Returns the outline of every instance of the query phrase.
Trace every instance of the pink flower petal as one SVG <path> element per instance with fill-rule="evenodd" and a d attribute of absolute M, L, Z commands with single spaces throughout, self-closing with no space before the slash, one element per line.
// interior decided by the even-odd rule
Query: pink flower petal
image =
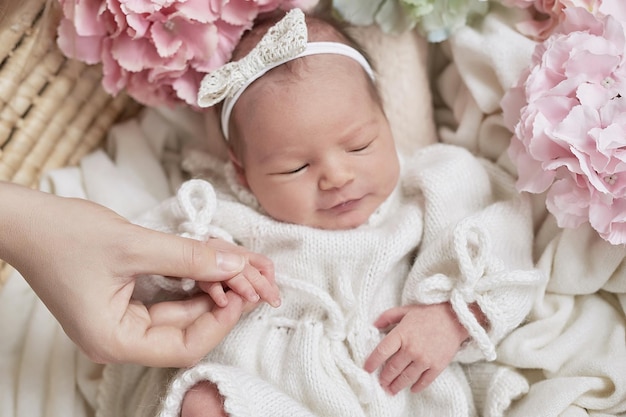
<path fill-rule="evenodd" d="M 138 72 L 162 64 L 162 60 L 156 52 L 155 48 L 150 41 L 144 38 L 138 39 L 132 39 L 123 35 L 114 39 L 112 44 L 111 51 L 112 56 L 119 64 L 124 69 L 131 72 Z"/>
<path fill-rule="evenodd" d="M 517 189 L 521 191 L 526 191 L 534 193 L 540 193 L 546 191 L 553 181 L 555 176 L 554 172 L 544 171 L 539 162 L 529 156 L 525 151 L 522 144 L 516 140 L 512 140 L 508 150 L 509 155 L 516 165 L 518 172 L 518 180 L 516 184 Z"/>
<path fill-rule="evenodd" d="M 614 95 L 610 90 L 598 84 L 583 83 L 577 88 L 576 96 L 583 106 L 595 109 L 599 109 L 607 103 Z"/>
<path fill-rule="evenodd" d="M 197 94 L 203 75 L 195 72 L 187 72 L 182 76 L 177 78 L 172 84 L 172 86 L 178 97 L 179 97 L 186 103 L 197 109 Z"/>
<path fill-rule="evenodd" d="M 68 3 L 65 8 L 67 17 L 74 22 L 76 33 L 82 36 L 87 37 L 104 36 L 107 31 L 105 26 L 100 17 L 105 10 L 101 0 L 81 0 L 83 1 Z M 71 13 L 66 12 L 73 6 Z"/>
<path fill-rule="evenodd" d="M 598 112 L 593 108 L 586 106 L 579 105 L 574 107 L 564 119 L 553 128 L 552 133 L 554 139 L 558 139 L 560 142 L 579 149 L 584 149 L 588 150 L 595 149 L 595 144 L 588 135 L 589 131 L 600 123 L 600 118 Z"/>
<path fill-rule="evenodd" d="M 626 243 L 626 200 L 622 199 L 613 201 L 609 205 L 599 200 L 593 200 L 589 212 L 589 221 L 592 227 L 597 230 L 602 238 L 615 245 Z"/>
<path fill-rule="evenodd" d="M 111 55 L 111 49 L 108 44 L 112 40 L 107 40 L 104 45 L 108 47 L 103 48 L 102 60 L 103 70 L 103 82 L 102 80 L 103 87 L 109 94 L 116 95 L 127 86 L 126 85 L 128 76 L 127 72 L 122 69 Z"/>
<path fill-rule="evenodd" d="M 620 56 L 600 55 L 587 51 L 582 51 L 571 56 L 564 65 L 565 69 L 565 74 L 568 78 L 575 77 L 580 77 L 590 82 L 600 83 L 614 72 L 621 60 Z M 607 41 L 603 40 L 604 44 Z"/>
<path fill-rule="evenodd" d="M 173 41 L 178 40 L 182 42 L 180 47 L 186 51 L 187 58 L 194 61 L 206 61 L 214 54 L 218 46 L 218 39 L 217 28 L 215 24 L 201 24 L 180 19 L 171 20 L 172 25 L 163 29 L 168 33 L 164 36 L 170 36 Z M 159 47 L 160 40 L 154 35 L 155 44 Z"/>
<path fill-rule="evenodd" d="M 110 15 L 109 19 L 110 21 L 107 26 L 107 30 L 110 38 L 115 38 L 121 33 L 127 30 L 128 26 L 126 15 L 122 10 L 118 0 L 106 0 L 107 10 Z"/>
<path fill-rule="evenodd" d="M 133 39 L 137 39 L 146 36 L 153 22 L 147 20 L 142 16 L 138 14 L 126 14 L 126 22 L 129 28 L 126 33 Z"/>
<path fill-rule="evenodd" d="M 139 73 L 134 73 L 130 75 L 126 89 L 136 100 L 148 106 L 158 106 L 165 105 L 172 106 L 178 101 L 174 92 L 170 84 L 166 83 L 156 84 L 148 81 L 145 72 L 141 72 Z"/>
<path fill-rule="evenodd" d="M 588 221 L 589 215 L 589 193 L 587 188 L 577 186 L 575 182 L 568 177 L 555 182 L 551 187 L 546 197 L 546 205 L 548 209 L 555 217 L 559 227 L 572 228 L 576 228 Z"/>
<path fill-rule="evenodd" d="M 128 14 L 132 13 L 137 14 L 151 14 L 159 11 L 165 7 L 167 7 L 176 2 L 176 0 L 117 0 L 121 5 L 123 10 Z"/>
<path fill-rule="evenodd" d="M 212 23 L 219 19 L 220 15 L 214 12 L 210 4 L 207 0 L 188 0 L 184 2 L 180 2 L 176 5 L 176 9 L 179 14 L 186 19 L 204 23 Z"/>
<path fill-rule="evenodd" d="M 95 64 L 101 62 L 101 54 L 102 36 L 79 36 L 75 31 L 75 26 L 68 19 L 62 19 L 58 28 L 58 36 L 57 43 L 61 51 L 67 56 L 91 64 Z"/>
<path fill-rule="evenodd" d="M 244 26 L 251 27 L 253 19 L 258 15 L 259 10 L 258 5 L 254 2 L 246 0 L 231 0 L 223 6 L 220 18 L 225 22 L 237 26 Z"/>
<path fill-rule="evenodd" d="M 176 22 L 175 20 L 171 20 L 164 23 L 158 22 L 154 23 L 151 28 L 151 37 L 158 55 L 162 58 L 170 57 L 177 53 L 183 46 L 184 39 L 177 33 Z"/>

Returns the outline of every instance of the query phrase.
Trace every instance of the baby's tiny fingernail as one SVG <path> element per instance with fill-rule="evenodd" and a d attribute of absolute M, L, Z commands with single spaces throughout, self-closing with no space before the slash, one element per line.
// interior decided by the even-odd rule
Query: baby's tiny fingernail
<path fill-rule="evenodd" d="M 276 308 L 280 306 L 281 305 L 281 301 L 280 299 L 276 299 L 274 300 L 269 304 L 273 307 Z"/>
<path fill-rule="evenodd" d="M 253 294 L 249 294 L 247 297 L 248 301 L 255 303 L 259 301 L 260 300 L 260 296 L 258 294 L 254 293 Z"/>
<path fill-rule="evenodd" d="M 241 270 L 245 262 L 245 260 L 243 256 L 230 252 L 216 251 L 216 261 L 217 267 L 221 270 L 225 272 L 237 272 Z"/>

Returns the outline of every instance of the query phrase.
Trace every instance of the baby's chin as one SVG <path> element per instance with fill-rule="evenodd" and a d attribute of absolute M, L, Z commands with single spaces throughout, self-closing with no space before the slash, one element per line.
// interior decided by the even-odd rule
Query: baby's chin
<path fill-rule="evenodd" d="M 288 223 L 297 224 L 313 228 L 325 230 L 348 230 L 357 228 L 362 225 L 366 224 L 375 210 L 370 207 L 360 207 L 360 208 L 341 213 L 333 213 L 324 211 L 311 213 L 311 216 L 293 216 L 292 214 L 280 216 L 268 214 L 276 220 Z"/>
<path fill-rule="evenodd" d="M 336 216 L 328 216 L 323 218 L 317 219 L 308 226 L 326 230 L 348 230 L 357 228 L 362 225 L 367 223 L 372 213 L 355 212 L 353 213 L 347 213 Z"/>

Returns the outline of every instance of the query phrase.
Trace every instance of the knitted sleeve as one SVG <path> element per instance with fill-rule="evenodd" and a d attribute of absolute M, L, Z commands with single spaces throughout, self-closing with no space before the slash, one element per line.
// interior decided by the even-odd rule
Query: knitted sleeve
<path fill-rule="evenodd" d="M 134 220 L 134 223 L 154 230 L 199 240 L 207 240 L 211 238 L 219 238 L 233 243 L 232 236 L 222 229 L 211 224 L 217 205 L 217 199 L 215 191 L 209 182 L 197 179 L 193 179 L 182 184 L 175 196 L 163 202 L 155 208 Z M 195 281 L 191 279 L 175 279 L 157 275 L 146 275 L 138 277 L 133 296 L 134 298 L 144 302 L 154 302 L 166 299 L 174 299 L 192 294 L 197 290 Z"/>
<path fill-rule="evenodd" d="M 433 145 L 418 153 L 409 166 L 409 185 L 420 189 L 423 195 L 425 219 L 423 240 L 403 292 L 403 303 L 433 304 L 449 301 L 460 322 L 469 331 L 470 339 L 457 355 L 457 360 L 467 362 L 483 359 L 492 360 L 496 358 L 495 345 L 507 334 L 524 320 L 531 308 L 536 292 L 545 280 L 533 267 L 532 252 L 532 222 L 529 202 L 514 189 L 514 179 L 490 162 L 476 158 L 463 148 L 447 145 Z M 488 319 L 487 329 L 483 328 L 468 307 L 473 303 L 477 304 Z"/>
<path fill-rule="evenodd" d="M 198 364 L 191 368 L 180 371 L 169 385 L 168 391 L 157 417 L 179 417 L 182 403 L 186 392 L 199 382 L 207 380 L 216 384 L 220 393 L 224 398 L 224 409 L 229 416 L 234 417 L 316 417 L 301 401 L 296 401 L 272 385 L 240 368 L 208 362 Z"/>

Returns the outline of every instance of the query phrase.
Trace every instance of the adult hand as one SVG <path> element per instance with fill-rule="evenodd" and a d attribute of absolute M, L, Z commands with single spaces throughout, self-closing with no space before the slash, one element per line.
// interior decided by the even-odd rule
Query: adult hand
<path fill-rule="evenodd" d="M 151 366 L 183 367 L 195 363 L 216 345 L 235 324 L 246 307 L 246 302 L 234 292 L 228 292 L 228 304 L 220 308 L 205 294 L 183 301 L 160 303 L 149 307 L 131 300 L 136 276 L 146 274 L 158 274 L 174 277 L 184 277 L 211 282 L 226 280 L 235 277 L 251 265 L 248 259 L 240 253 L 213 246 L 212 242 L 200 242 L 154 231 L 132 224 L 109 209 L 85 200 L 63 198 L 0 181 L 0 256 L 18 270 L 60 323 L 67 334 L 92 360 L 103 363 L 116 362 L 129 362 Z M 265 272 L 273 274 L 272 262 L 258 254 L 253 261 Z"/>
<path fill-rule="evenodd" d="M 382 387 L 392 395 L 409 386 L 412 392 L 419 392 L 428 386 L 447 366 L 455 356 L 461 344 L 468 336 L 467 330 L 462 326 L 448 303 L 429 305 L 412 305 L 393 308 L 385 311 L 373 325 L 381 329 L 393 327 L 367 359 L 364 366 L 365 370 L 370 373 L 382 366 L 379 379 Z"/>

